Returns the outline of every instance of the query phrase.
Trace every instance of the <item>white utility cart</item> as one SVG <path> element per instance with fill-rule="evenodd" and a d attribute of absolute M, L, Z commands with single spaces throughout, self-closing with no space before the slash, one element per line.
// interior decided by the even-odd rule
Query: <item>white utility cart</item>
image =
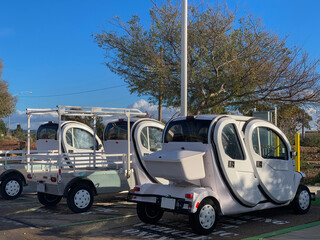
<path fill-rule="evenodd" d="M 27 150 L 7 150 L 5 151 L 0 151 L 0 192 L 2 197 L 7 200 L 12 200 L 18 198 L 21 194 L 23 187 L 27 185 Z M 80 153 L 89 151 L 93 152 L 93 149 L 90 149 L 93 143 L 92 139 L 93 131 L 90 127 L 80 122 L 74 121 L 61 121 L 62 135 L 62 153 L 72 152 L 76 152 Z M 48 154 L 58 153 L 58 139 L 57 141 L 58 123 L 50 121 L 39 126 L 36 133 L 36 142 L 37 150 L 31 150 L 30 153 L 35 154 L 47 155 Z M 102 144 L 99 138 L 96 136 L 97 146 L 97 152 L 103 152 Z M 79 140 L 74 144 L 71 143 L 72 139 L 71 138 Z M 35 166 L 41 169 L 40 164 Z"/>
<path fill-rule="evenodd" d="M 153 177 L 167 179 L 170 184 L 149 183 L 138 185 L 128 195 L 129 201 L 137 202 L 137 214 L 142 221 L 148 223 L 155 223 L 161 218 L 164 211 L 188 214 L 191 226 L 195 233 L 207 234 L 213 231 L 219 215 L 228 215 L 283 206 L 291 204 L 295 211 L 300 214 L 308 212 L 311 202 L 310 190 L 299 182 L 306 176 L 302 173 L 295 171 L 294 153 L 291 149 L 290 143 L 280 129 L 265 120 L 255 118 L 229 115 L 218 116 L 210 115 L 200 115 L 198 116 L 179 117 L 168 122 L 164 131 L 162 150 L 146 156 L 143 159 L 147 170 Z"/>
<path fill-rule="evenodd" d="M 51 141 L 43 140 L 42 144 L 56 145 L 58 149 L 57 153 L 51 154 L 46 156 L 34 154 L 28 154 L 28 170 L 29 172 L 27 182 L 31 189 L 37 191 L 39 201 L 44 205 L 49 206 L 53 206 L 59 203 L 62 197 L 66 197 L 68 206 L 73 212 L 85 212 L 92 206 L 94 197 L 97 194 L 118 192 L 132 188 L 136 183 L 136 173 L 133 168 L 132 160 L 130 132 L 130 124 L 132 116 L 144 116 L 145 114 L 136 109 L 106 108 L 65 106 L 58 106 L 57 109 L 51 110 L 31 109 L 27 109 L 28 121 L 28 131 L 30 131 L 30 119 L 32 115 L 39 115 L 56 113 L 58 117 L 58 124 L 51 123 L 51 128 L 56 130 L 56 138 Z M 115 152 L 110 148 L 104 149 L 100 140 L 96 135 L 96 121 L 97 117 L 116 117 L 124 117 L 129 124 L 127 124 L 126 132 L 128 137 L 127 141 L 126 152 Z M 61 121 L 62 116 L 71 116 L 92 117 L 94 124 L 93 130 L 86 126 L 86 129 L 71 125 L 67 126 Z M 139 125 L 155 126 L 160 132 L 161 137 L 164 125 L 156 121 L 149 119 L 142 119 L 134 122 Z M 144 153 L 148 153 L 148 149 L 146 149 Z M 145 148 L 140 145 L 139 149 Z"/>

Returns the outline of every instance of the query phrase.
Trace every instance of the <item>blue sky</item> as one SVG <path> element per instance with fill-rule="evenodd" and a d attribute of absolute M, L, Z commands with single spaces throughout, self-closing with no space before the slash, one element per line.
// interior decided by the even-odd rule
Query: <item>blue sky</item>
<path fill-rule="evenodd" d="M 142 99 L 147 100 L 147 97 L 139 97 L 130 94 L 123 81 L 104 66 L 104 59 L 103 52 L 93 41 L 92 34 L 111 27 L 106 21 L 115 16 L 120 16 L 123 20 L 127 20 L 134 14 L 139 15 L 144 23 L 149 23 L 148 11 L 153 4 L 148 0 L 76 0 L 0 0 L 0 57 L 4 63 L 3 78 L 9 82 L 9 91 L 14 95 L 18 94 L 18 102 L 16 108 L 19 112 L 29 108 L 52 108 L 58 105 L 94 106 L 117 107 L 128 107 Z M 320 0 L 227 0 L 227 4 L 233 9 L 236 4 L 240 14 L 249 13 L 262 18 L 263 22 L 270 31 L 278 34 L 282 37 L 289 35 L 289 44 L 303 46 L 313 58 L 320 58 L 320 48 L 318 44 L 320 37 Z M 189 0 L 189 4 L 200 2 L 193 0 Z M 32 94 L 23 92 L 31 90 Z M 212 4 L 217 1 L 207 1 Z M 71 93 L 82 93 L 69 95 Z"/>

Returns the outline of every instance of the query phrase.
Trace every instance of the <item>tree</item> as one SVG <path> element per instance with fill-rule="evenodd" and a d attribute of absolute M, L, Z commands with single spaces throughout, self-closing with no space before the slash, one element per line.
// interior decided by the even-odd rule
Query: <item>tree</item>
<path fill-rule="evenodd" d="M 0 121 L 0 139 L 2 134 L 5 135 L 7 132 L 7 128 L 3 120 L 1 118 Z"/>
<path fill-rule="evenodd" d="M 301 130 L 302 134 L 302 137 L 304 137 L 305 129 L 311 129 L 310 122 L 312 121 L 312 117 L 308 114 L 306 110 L 300 106 L 289 104 L 284 104 L 280 105 L 277 105 L 277 125 L 284 133 L 290 141 L 294 143 L 295 133 Z M 275 106 L 271 104 L 257 104 L 255 108 L 256 111 L 273 111 Z M 242 108 L 241 107 L 240 112 L 247 116 L 253 116 L 253 110 L 245 112 L 241 112 Z"/>
<path fill-rule="evenodd" d="M 0 117 L 4 117 L 9 115 L 13 113 L 17 100 L 17 98 L 12 96 L 8 91 L 8 83 L 2 79 L 2 70 L 4 66 L 1 59 L 0 60 Z"/>
<path fill-rule="evenodd" d="M 278 126 L 293 143 L 295 133 L 301 130 L 303 139 L 305 134 L 305 129 L 309 129 L 311 128 L 310 123 L 312 121 L 312 117 L 306 112 L 306 110 L 298 106 L 290 105 L 283 105 L 279 107 L 278 108 Z"/>
<path fill-rule="evenodd" d="M 308 105 L 317 104 L 320 99 L 319 75 L 316 70 L 319 65 L 319 59 L 313 60 L 300 47 L 288 47 L 286 40 L 266 30 L 261 21 L 250 15 L 239 18 L 225 6 L 198 5 L 189 7 L 188 28 L 188 107 L 190 112 L 198 114 L 204 112 L 219 113 L 240 108 L 248 110 L 258 104 L 281 104 Z M 130 92 L 135 92 L 139 95 L 147 95 L 152 103 L 158 102 L 159 108 L 163 104 L 176 107 L 180 105 L 180 81 L 181 21 L 180 8 L 176 1 L 168 1 L 160 6 L 155 3 L 150 12 L 151 22 L 148 27 L 143 26 L 138 16 L 133 16 L 129 21 L 123 22 L 119 17 L 110 22 L 116 26 L 118 30 L 103 31 L 94 35 L 95 42 L 105 51 L 106 65 L 111 71 L 121 76 L 128 85 Z"/>
<path fill-rule="evenodd" d="M 25 140 L 26 138 L 26 137 L 23 132 L 23 130 L 20 124 L 17 124 L 17 125 L 16 129 L 12 132 L 12 136 L 13 136 L 21 140 Z"/>

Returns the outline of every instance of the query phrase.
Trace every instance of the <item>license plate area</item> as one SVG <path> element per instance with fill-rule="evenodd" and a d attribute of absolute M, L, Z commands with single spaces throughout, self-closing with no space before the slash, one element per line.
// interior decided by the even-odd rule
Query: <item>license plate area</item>
<path fill-rule="evenodd" d="M 41 182 L 37 182 L 37 192 L 45 192 L 45 183 Z"/>
<path fill-rule="evenodd" d="M 175 209 L 175 205 L 176 201 L 175 199 L 171 198 L 162 197 L 161 202 L 161 208 L 169 209 L 173 210 Z"/>

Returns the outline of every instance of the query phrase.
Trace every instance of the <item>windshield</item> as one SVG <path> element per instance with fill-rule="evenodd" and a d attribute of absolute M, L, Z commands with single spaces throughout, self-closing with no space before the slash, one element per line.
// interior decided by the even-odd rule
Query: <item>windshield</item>
<path fill-rule="evenodd" d="M 114 122 L 108 123 L 105 129 L 104 134 L 104 140 L 127 140 L 127 121 L 117 121 L 119 122 Z M 135 122 L 130 122 L 130 129 L 134 123 Z"/>
<path fill-rule="evenodd" d="M 49 123 L 47 124 L 42 125 L 38 128 L 37 135 L 37 140 L 42 139 L 52 139 L 57 140 L 57 138 L 58 124 L 54 123 Z"/>
<path fill-rule="evenodd" d="M 208 133 L 211 120 L 199 120 L 191 118 L 192 119 L 187 119 L 183 120 L 170 122 L 170 123 L 166 130 L 165 135 L 165 143 L 172 142 L 197 142 L 208 143 Z"/>

